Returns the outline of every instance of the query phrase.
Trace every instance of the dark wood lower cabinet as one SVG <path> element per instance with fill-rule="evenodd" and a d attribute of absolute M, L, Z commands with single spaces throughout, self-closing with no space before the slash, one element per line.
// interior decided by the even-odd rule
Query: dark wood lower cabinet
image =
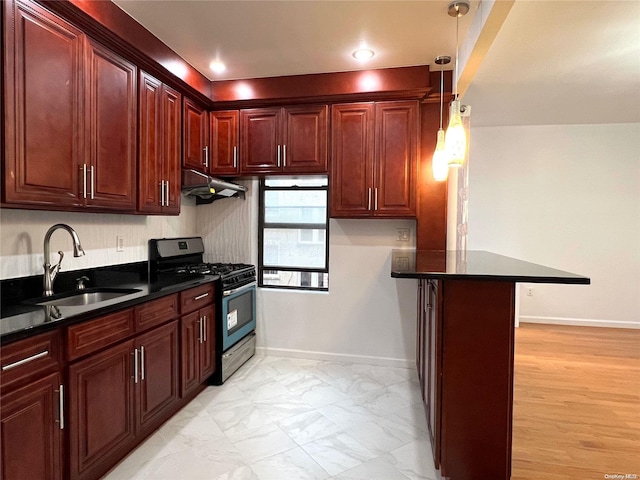
<path fill-rule="evenodd" d="M 126 341 L 74 364 L 69 367 L 69 383 L 70 479 L 91 478 L 104 472 L 108 467 L 103 466 L 118 459 L 133 443 L 135 434 L 134 423 L 134 341 Z"/>
<path fill-rule="evenodd" d="M 154 428 L 166 418 L 167 414 L 179 400 L 179 389 L 178 322 L 174 321 L 139 337 L 136 342 L 136 346 L 140 354 L 140 375 L 136 391 L 136 433 L 145 429 Z"/>
<path fill-rule="evenodd" d="M 511 473 L 511 442 L 513 377 L 514 283 L 494 281 L 438 280 L 421 279 L 418 291 L 418 342 L 417 363 L 435 464 L 442 476 L 454 480 L 509 480 Z"/>
<path fill-rule="evenodd" d="M 186 395 L 214 373 L 216 367 L 215 360 L 215 336 L 214 325 L 215 311 L 214 306 L 210 305 L 192 313 L 181 316 L 181 360 L 182 370 L 181 397 Z"/>
<path fill-rule="evenodd" d="M 61 449 L 62 431 L 59 424 L 60 418 L 59 390 L 61 382 L 60 373 L 55 373 L 1 396 L 0 402 L 1 406 L 0 423 L 1 469 L 0 477 L 4 480 L 21 480 L 32 479 L 55 480 L 62 479 L 62 453 Z"/>
<path fill-rule="evenodd" d="M 121 458 L 144 436 L 158 426 L 172 414 L 179 400 L 179 387 L 178 321 L 174 321 L 139 335 L 134 339 L 122 342 L 102 352 L 79 361 L 69 367 L 70 479 L 99 478 Z"/>

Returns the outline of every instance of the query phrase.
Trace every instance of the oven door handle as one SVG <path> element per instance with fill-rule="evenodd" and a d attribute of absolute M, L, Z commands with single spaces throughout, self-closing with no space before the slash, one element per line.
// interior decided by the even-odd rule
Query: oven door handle
<path fill-rule="evenodd" d="M 232 295 L 240 292 L 246 289 L 247 290 L 256 286 L 256 282 L 251 282 L 251 283 L 238 287 L 234 289 L 228 290 L 223 291 L 223 297 L 231 296 Z"/>

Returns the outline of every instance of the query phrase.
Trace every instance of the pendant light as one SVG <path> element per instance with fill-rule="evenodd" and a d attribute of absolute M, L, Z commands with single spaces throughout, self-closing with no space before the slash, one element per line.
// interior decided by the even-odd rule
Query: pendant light
<path fill-rule="evenodd" d="M 458 37 L 459 17 L 466 15 L 468 13 L 470 5 L 467 0 L 457 0 L 449 4 L 448 13 L 451 16 L 456 17 L 456 50 L 453 99 L 451 105 L 449 123 L 445 136 L 445 147 L 448 158 L 448 165 L 451 167 L 459 167 L 463 165 L 465 157 L 467 140 L 461 117 L 461 107 L 457 91 L 457 79 L 459 72 L 459 52 Z"/>
<path fill-rule="evenodd" d="M 443 102 L 444 92 L 443 69 L 441 69 L 440 96 L 440 120 L 439 129 L 437 133 L 437 144 L 432 159 L 432 168 L 434 180 L 439 181 L 443 181 L 447 179 L 448 173 L 448 159 L 445 148 L 445 132 L 443 129 Z M 435 58 L 435 63 L 440 66 L 449 64 L 452 58 L 448 56 L 439 56 Z"/>

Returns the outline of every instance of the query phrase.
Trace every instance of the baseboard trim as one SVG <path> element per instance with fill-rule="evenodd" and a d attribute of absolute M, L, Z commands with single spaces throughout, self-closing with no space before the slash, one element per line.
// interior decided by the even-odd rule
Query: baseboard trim
<path fill-rule="evenodd" d="M 640 329 L 640 322 L 622 321 L 611 320 L 591 319 L 568 318 L 564 317 L 546 317 L 534 316 L 520 315 L 519 319 L 521 323 L 528 323 L 547 324 L 575 326 L 602 327 Z"/>
<path fill-rule="evenodd" d="M 340 354 L 325 352 L 299 350 L 264 347 L 256 347 L 256 353 L 259 355 L 284 357 L 305 359 L 366 364 L 399 368 L 405 368 L 410 369 L 415 368 L 415 360 L 402 359 L 396 358 L 367 356 L 347 354 Z"/>

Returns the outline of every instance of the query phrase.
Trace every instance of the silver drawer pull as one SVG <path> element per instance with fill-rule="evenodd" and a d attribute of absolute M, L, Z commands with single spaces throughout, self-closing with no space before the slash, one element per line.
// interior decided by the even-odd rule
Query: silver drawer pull
<path fill-rule="evenodd" d="M 64 386 L 65 385 L 61 384 L 59 386 L 59 390 L 56 391 L 59 393 L 59 418 L 57 421 L 60 430 L 64 430 L 65 423 L 64 412 Z"/>
<path fill-rule="evenodd" d="M 194 296 L 194 300 L 200 300 L 209 296 L 209 292 L 206 292 L 206 293 L 199 295 L 195 297 Z"/>
<path fill-rule="evenodd" d="M 10 364 L 6 365 L 2 367 L 2 371 L 6 371 L 15 368 L 19 366 L 41 358 L 47 356 L 50 352 L 47 350 L 31 356 Z"/>

